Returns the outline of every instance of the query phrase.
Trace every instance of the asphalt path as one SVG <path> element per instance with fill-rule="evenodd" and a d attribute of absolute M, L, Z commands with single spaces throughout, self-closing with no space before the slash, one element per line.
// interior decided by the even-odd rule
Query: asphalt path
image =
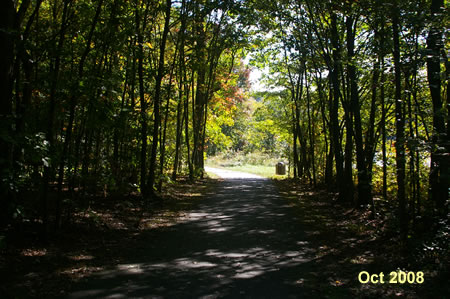
<path fill-rule="evenodd" d="M 281 196 L 271 181 L 254 175 L 208 168 L 207 170 L 223 178 L 216 188 L 180 221 L 172 226 L 150 230 L 141 234 L 138 240 L 129 246 L 128 252 L 123 252 L 122 260 L 127 261 L 83 279 L 73 287 L 69 298 L 249 298 L 286 298 L 317 297 L 320 293 L 314 278 L 320 270 L 314 260 L 315 252 L 300 224 L 299 217 Z"/>
<path fill-rule="evenodd" d="M 254 179 L 263 180 L 264 178 L 258 175 L 242 172 L 229 170 L 225 169 L 209 167 L 205 167 L 205 171 L 208 173 L 212 173 L 220 177 L 220 178 L 229 179 Z"/>

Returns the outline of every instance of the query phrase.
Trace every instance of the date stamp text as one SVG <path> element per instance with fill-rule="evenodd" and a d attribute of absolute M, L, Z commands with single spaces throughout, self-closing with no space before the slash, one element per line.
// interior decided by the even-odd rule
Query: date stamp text
<path fill-rule="evenodd" d="M 424 274 L 421 270 L 416 272 L 410 271 L 404 272 L 406 271 L 396 270 L 398 271 L 392 271 L 386 276 L 383 272 L 371 274 L 366 271 L 361 271 L 358 276 L 359 283 L 365 284 L 369 283 L 374 284 L 382 284 L 386 283 L 395 284 L 406 284 L 404 283 L 412 284 L 416 283 L 417 284 L 422 284 L 424 281 Z"/>

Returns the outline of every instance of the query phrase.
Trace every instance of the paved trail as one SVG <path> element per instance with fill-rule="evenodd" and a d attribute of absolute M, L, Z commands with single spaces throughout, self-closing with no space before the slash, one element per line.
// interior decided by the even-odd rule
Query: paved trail
<path fill-rule="evenodd" d="M 243 172 L 227 170 L 225 169 L 209 167 L 205 167 L 206 172 L 215 174 L 221 178 L 228 179 L 259 179 L 263 180 L 264 178 L 260 176 L 253 174 Z"/>
<path fill-rule="evenodd" d="M 131 246 L 128 253 L 124 253 L 127 262 L 88 278 L 75 285 L 70 298 L 109 297 L 114 298 L 137 297 L 162 298 L 286 298 L 309 297 L 319 294 L 311 276 L 320 271 L 313 260 L 314 250 L 310 245 L 294 211 L 281 197 L 271 181 L 252 175 L 212 169 L 207 170 L 225 178 L 214 191 L 182 220 L 174 226 L 152 230 L 141 236 L 142 240 Z"/>

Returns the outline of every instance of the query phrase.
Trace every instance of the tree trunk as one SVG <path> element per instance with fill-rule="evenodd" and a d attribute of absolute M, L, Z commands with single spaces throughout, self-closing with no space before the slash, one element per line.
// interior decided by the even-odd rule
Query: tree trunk
<path fill-rule="evenodd" d="M 69 145 L 72 139 L 72 132 L 75 114 L 76 102 L 76 95 L 79 88 L 79 82 L 82 82 L 84 69 L 84 64 L 89 53 L 91 49 L 91 43 L 93 36 L 94 30 L 98 21 L 100 14 L 103 1 L 104 0 L 100 0 L 98 4 L 94 18 L 89 32 L 88 37 L 84 51 L 79 63 L 78 72 L 78 76 L 69 101 L 69 118 L 68 125 L 66 129 L 66 135 L 64 139 L 63 152 L 60 161 L 58 176 L 57 194 L 56 205 L 56 209 L 55 213 L 56 219 L 55 221 L 56 229 L 59 229 L 61 225 L 61 213 L 62 191 L 62 187 L 64 179 L 64 174 L 65 162 L 67 158 L 68 154 Z"/>
<path fill-rule="evenodd" d="M 159 171 L 162 176 L 164 171 L 165 157 L 166 137 L 167 129 L 167 125 L 169 113 L 169 109 L 171 96 L 172 82 L 173 74 L 175 67 L 178 47 L 176 47 L 174 55 L 175 59 L 173 60 L 172 67 L 170 72 L 169 81 L 167 88 L 167 98 L 165 110 L 164 123 L 163 128 L 163 132 L 160 144 L 160 158 L 159 167 L 160 167 Z M 164 182 L 160 179 L 158 183 L 158 192 L 161 192 L 162 188 L 162 183 Z"/>
<path fill-rule="evenodd" d="M 447 133 L 445 122 L 445 111 L 441 97 L 440 60 L 440 50 L 442 47 L 442 37 L 443 29 L 441 24 L 444 12 L 440 10 L 444 5 L 444 0 L 431 0 L 431 27 L 427 39 L 427 48 L 428 52 L 427 59 L 427 73 L 433 108 L 433 128 L 431 158 L 431 165 L 429 181 L 430 181 L 430 198 L 435 204 L 436 210 L 439 215 L 447 215 L 445 204 L 448 199 L 448 188 L 450 179 L 449 174 L 449 154 L 450 150 L 448 145 L 449 137 Z"/>
<path fill-rule="evenodd" d="M 292 110 L 292 118 L 293 124 L 292 122 L 293 140 L 293 165 L 294 171 L 293 169 L 294 177 L 295 178 L 297 178 L 298 177 L 297 172 L 298 156 L 297 143 L 297 125 L 296 112 L 295 114 L 296 108 L 293 107 Z"/>
<path fill-rule="evenodd" d="M 59 81 L 59 76 L 61 60 L 61 55 L 65 39 L 65 34 L 67 27 L 67 17 L 69 8 L 70 0 L 66 0 L 64 3 L 62 18 L 59 32 L 58 41 L 56 48 L 55 57 L 54 56 L 55 62 L 51 66 L 51 71 L 52 75 L 49 99 L 49 109 L 46 136 L 50 146 L 50 155 L 53 156 L 55 152 L 54 135 L 54 123 L 56 103 L 56 94 Z M 43 213 L 43 217 L 44 235 L 47 235 L 49 223 L 48 206 L 48 192 L 50 180 L 53 178 L 54 166 L 50 163 L 44 167 L 43 184 L 42 196 L 41 197 Z"/>
<path fill-rule="evenodd" d="M 378 55 L 380 62 L 381 66 L 380 83 L 380 92 L 381 118 L 380 122 L 382 141 L 381 139 L 382 145 L 382 176 L 383 180 L 382 193 L 384 199 L 387 200 L 387 163 L 386 140 L 386 115 L 385 92 L 385 72 L 384 55 L 384 51 L 383 46 L 384 48 L 383 35 L 380 41 L 380 49 Z"/>
<path fill-rule="evenodd" d="M 337 30 L 337 17 L 334 11 L 331 15 L 331 40 L 333 48 L 333 65 L 330 71 L 330 75 L 332 83 L 333 94 L 333 98 L 330 109 L 330 119 L 331 127 L 332 145 L 334 152 L 336 167 L 336 174 L 339 193 L 339 200 L 347 201 L 345 187 L 343 178 L 344 176 L 340 140 L 340 129 L 338 115 L 340 95 L 339 70 L 340 62 L 341 58 L 340 51 L 339 38 Z"/>
<path fill-rule="evenodd" d="M 149 169 L 150 168 L 148 181 L 147 186 L 147 192 L 150 192 L 146 195 L 150 195 L 157 198 L 153 188 L 155 180 L 156 158 L 158 145 L 158 141 L 160 120 L 160 112 L 161 90 L 162 79 L 164 75 L 164 58 L 167 38 L 169 30 L 170 15 L 171 9 L 172 0 L 167 0 L 165 10 L 165 20 L 163 32 L 160 47 L 159 57 L 158 70 L 155 83 L 155 96 L 153 100 L 154 102 L 154 112 L 153 110 L 154 117 L 152 142 L 152 146 Z"/>
<path fill-rule="evenodd" d="M 184 49 L 185 45 L 186 15 L 186 5 L 185 0 L 183 0 L 181 10 L 181 24 L 179 33 L 180 35 L 180 43 L 179 47 L 180 51 L 179 60 L 179 82 L 178 87 L 179 91 L 179 97 L 177 107 L 177 120 L 176 139 L 175 154 L 172 177 L 174 181 L 176 180 L 178 168 L 180 152 L 180 148 L 182 140 L 182 134 L 184 115 L 182 116 L 184 103 L 183 98 L 185 92 L 187 98 L 189 93 L 189 88 L 186 88 L 187 81 L 186 76 L 185 54 Z M 187 138 L 187 145 L 189 148 L 189 138 Z M 190 163 L 189 158 L 188 159 L 188 163 Z"/>
<path fill-rule="evenodd" d="M 357 80 L 356 67 L 354 58 L 355 54 L 354 51 L 355 33 L 353 29 L 355 22 L 352 16 L 348 16 L 346 21 L 347 37 L 347 47 L 349 63 L 348 66 L 348 74 L 350 86 L 350 98 L 354 122 L 354 134 L 356 146 L 356 156 L 358 175 L 358 206 L 365 205 L 372 202 L 372 198 L 369 177 L 367 171 L 367 167 L 363 141 L 359 98 Z"/>
<path fill-rule="evenodd" d="M 0 6 L 0 94 L 0 122 L 1 128 L 5 128 L 7 137 L 13 137 L 12 102 L 12 86 L 14 51 L 14 44 L 13 31 L 15 11 L 14 0 L 4 0 Z M 2 156 L 0 160 L 0 197 L 1 221 L 7 221 L 10 202 L 12 198 L 10 191 L 9 183 L 7 180 L 10 171 L 12 171 L 12 144 L 5 138 L 0 138 L 0 152 Z"/>
<path fill-rule="evenodd" d="M 187 154 L 187 158 L 189 174 L 189 181 L 193 181 L 194 176 L 193 172 L 193 168 L 190 154 L 191 150 L 190 149 L 189 126 L 189 98 L 190 88 L 189 86 L 186 90 L 185 105 L 185 110 L 184 108 L 185 116 L 185 128 L 184 126 L 185 132 L 186 148 Z M 184 79 L 187 80 L 187 78 Z M 192 84 L 193 86 L 193 81 Z"/>
<path fill-rule="evenodd" d="M 309 152 L 312 169 L 312 183 L 315 188 L 317 184 L 316 177 L 316 168 L 315 155 L 314 126 L 312 125 L 311 110 L 311 99 L 309 87 L 307 74 L 306 71 L 306 66 L 304 62 L 306 91 L 307 105 L 308 123 L 309 145 Z"/>
<path fill-rule="evenodd" d="M 179 159 L 179 155 L 181 142 L 182 132 L 182 120 L 181 116 L 183 112 L 182 107 L 183 100 L 182 97 L 183 90 L 182 89 L 182 84 L 179 84 L 179 97 L 177 106 L 176 127 L 176 135 L 175 152 L 174 163 L 173 165 L 172 180 L 176 182 Z"/>
<path fill-rule="evenodd" d="M 371 187 L 372 182 L 372 177 L 373 161 L 376 148 L 375 127 L 375 120 L 377 109 L 377 90 L 379 82 L 380 68 L 380 62 L 379 57 L 374 64 L 373 69 L 371 92 L 372 92 L 371 99 L 370 113 L 369 120 L 369 127 L 367 131 L 366 138 L 366 143 L 364 148 L 367 170 L 368 180 Z M 371 200 L 371 204 L 374 202 Z"/>
<path fill-rule="evenodd" d="M 147 101 L 145 98 L 144 82 L 143 73 L 143 38 L 142 33 L 145 32 L 148 5 L 144 13 L 142 29 L 140 27 L 140 19 L 138 11 L 139 7 L 136 7 L 135 18 L 136 16 L 136 27 L 138 43 L 138 78 L 140 102 L 141 139 L 140 166 L 140 186 L 141 192 L 144 196 L 148 196 L 148 186 L 146 181 L 147 167 L 147 137 L 148 128 L 147 105 Z"/>
<path fill-rule="evenodd" d="M 397 182 L 398 188 L 397 193 L 397 197 L 399 208 L 398 213 L 399 213 L 401 237 L 405 242 L 407 233 L 406 197 L 405 192 L 405 168 L 404 125 L 405 122 L 403 112 L 403 104 L 401 90 L 400 50 L 399 39 L 399 10 L 397 6 L 394 6 L 392 21 L 393 33 L 393 42 L 394 46 L 393 51 L 395 79 L 395 99 L 396 131 L 396 140 L 395 144 L 396 154 Z"/>

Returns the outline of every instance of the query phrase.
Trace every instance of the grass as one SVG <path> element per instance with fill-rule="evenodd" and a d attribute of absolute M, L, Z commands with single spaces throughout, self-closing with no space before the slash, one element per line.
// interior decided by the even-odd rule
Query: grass
<path fill-rule="evenodd" d="M 219 176 L 213 173 L 210 173 L 208 172 L 206 173 L 208 178 L 215 179 L 221 178 Z M 212 167 L 214 166 L 208 165 L 206 166 L 210 166 Z"/>
<path fill-rule="evenodd" d="M 278 160 L 273 158 L 269 158 L 264 155 L 258 156 L 251 154 L 246 156 L 242 155 L 236 155 L 232 157 L 217 156 L 206 159 L 206 166 L 236 171 L 249 173 L 258 175 L 263 177 L 275 179 L 286 178 L 288 175 L 275 175 L 275 165 Z M 215 175 L 208 173 L 209 177 L 215 178 Z"/>
<path fill-rule="evenodd" d="M 262 165 L 254 165 L 246 164 L 248 165 L 230 166 L 224 167 L 219 165 L 207 164 L 207 166 L 224 169 L 236 171 L 249 173 L 259 175 L 263 177 L 271 178 L 275 176 L 275 167 L 266 166 Z"/>
<path fill-rule="evenodd" d="M 242 152 L 224 152 L 226 153 L 221 153 L 214 156 L 208 157 L 207 162 L 212 165 L 220 166 L 224 167 L 235 166 L 252 165 L 261 166 L 259 165 L 274 167 L 277 162 L 284 160 L 271 154 L 260 152 L 254 152 L 246 154 Z"/>

